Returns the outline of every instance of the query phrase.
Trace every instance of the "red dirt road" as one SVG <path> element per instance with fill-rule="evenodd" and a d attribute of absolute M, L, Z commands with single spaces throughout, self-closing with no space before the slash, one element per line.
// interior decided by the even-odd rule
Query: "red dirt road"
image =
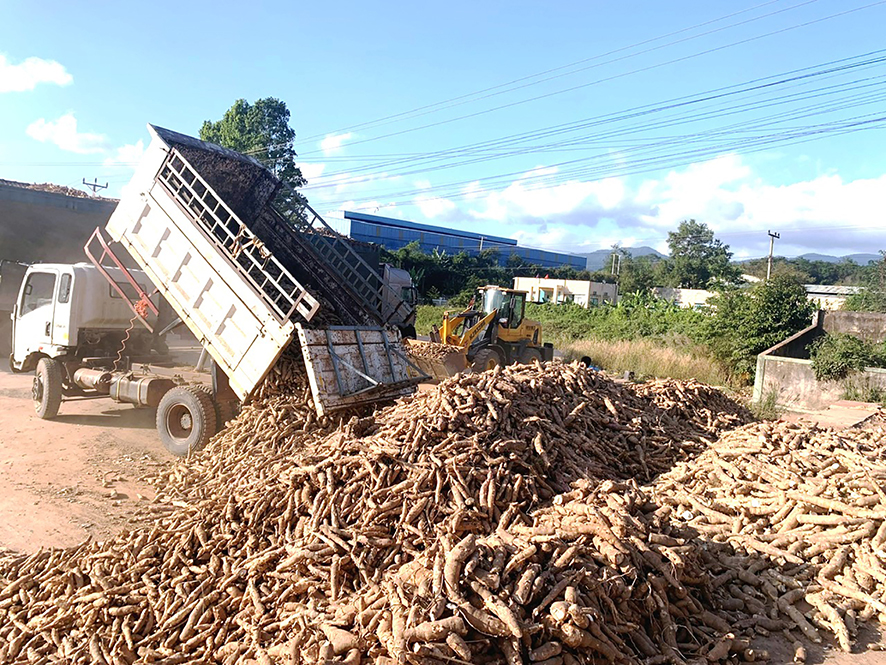
<path fill-rule="evenodd" d="M 153 468 L 172 459 L 161 446 L 154 431 L 154 410 L 117 404 L 107 399 L 63 403 L 58 419 L 44 422 L 35 416 L 30 394 L 31 375 L 12 375 L 5 369 L 0 371 L 0 547 L 31 553 L 43 547 L 75 545 L 89 536 L 100 540 L 131 525 L 132 516 L 141 500 L 138 496 L 153 497 L 152 489 L 141 478 Z"/>

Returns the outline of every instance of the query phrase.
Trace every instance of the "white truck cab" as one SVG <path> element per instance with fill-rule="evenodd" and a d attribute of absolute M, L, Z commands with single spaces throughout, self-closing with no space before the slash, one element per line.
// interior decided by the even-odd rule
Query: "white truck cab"
<path fill-rule="evenodd" d="M 132 312 L 127 303 L 94 265 L 83 262 L 76 264 L 37 264 L 29 266 L 24 276 L 12 314 L 12 352 L 10 356 L 10 367 L 15 372 L 33 371 L 41 357 L 57 359 L 81 359 L 85 357 L 107 357 L 116 354 L 126 330 L 131 328 L 129 354 L 140 350 L 146 354 L 150 349 L 150 334 L 140 326 L 132 327 Z M 147 291 L 150 281 L 142 271 L 130 271 L 143 289 Z M 125 293 L 135 290 L 121 275 L 117 284 Z M 113 267 L 109 271 L 114 276 Z"/>

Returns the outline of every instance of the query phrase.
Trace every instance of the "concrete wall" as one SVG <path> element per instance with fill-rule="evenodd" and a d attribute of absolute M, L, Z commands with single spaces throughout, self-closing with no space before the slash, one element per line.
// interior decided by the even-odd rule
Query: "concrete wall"
<path fill-rule="evenodd" d="M 83 247 L 96 226 L 105 225 L 116 206 L 116 201 L 70 196 L 60 193 L 42 191 L 0 182 L 0 261 L 28 263 L 46 262 L 73 263 L 87 261 Z M 0 291 L 0 362 L 5 363 L 10 350 L 11 325 L 9 316 L 20 285 L 21 273 L 14 274 L 8 269 L 1 269 L 0 282 L 4 282 Z"/>
<path fill-rule="evenodd" d="M 776 405 L 798 411 L 820 409 L 845 398 L 845 394 L 850 385 L 857 388 L 872 387 L 886 390 L 886 370 L 878 368 L 868 368 L 864 371 L 840 381 L 819 381 L 815 378 L 812 367 L 812 361 L 793 358 L 766 357 L 760 356 L 757 365 L 757 375 L 758 379 L 755 383 L 754 400 L 767 399 L 774 393 Z"/>
<path fill-rule="evenodd" d="M 794 410 L 817 410 L 843 398 L 847 388 L 875 387 L 886 390 L 886 369 L 870 368 L 839 381 L 818 381 L 814 375 L 808 353 L 808 345 L 824 334 L 848 333 L 875 342 L 886 340 L 886 314 L 860 312 L 818 311 L 812 325 L 762 353 L 758 356 L 757 361 L 753 400 L 758 401 L 774 396 L 777 405 Z"/>
<path fill-rule="evenodd" d="M 822 325 L 823 330 L 828 333 L 847 333 L 874 343 L 882 342 L 886 337 L 886 314 L 870 312 L 829 311 L 823 312 Z"/>
<path fill-rule="evenodd" d="M 86 260 L 82 247 L 96 227 L 105 225 L 116 206 L 116 201 L 75 197 L 62 194 L 29 189 L 12 185 L 0 184 L 0 260 L 18 261 L 27 263 L 46 262 L 73 263 Z"/>

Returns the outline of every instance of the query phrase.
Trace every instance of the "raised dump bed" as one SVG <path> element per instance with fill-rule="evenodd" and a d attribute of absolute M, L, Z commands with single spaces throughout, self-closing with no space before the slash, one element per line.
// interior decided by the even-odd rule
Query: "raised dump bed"
<path fill-rule="evenodd" d="M 318 243 L 303 237 L 317 228 L 314 211 L 300 227 L 282 217 L 270 204 L 280 185 L 274 176 L 253 158 L 180 134 L 149 125 L 152 141 L 106 228 L 112 239 L 121 242 L 226 375 L 237 398 L 246 401 L 296 335 L 297 324 L 317 410 L 320 414 L 361 402 L 391 398 L 411 392 L 423 375 L 402 352 L 397 331 L 386 329 L 377 305 L 381 280 L 334 232 Z M 322 366 L 322 376 L 311 373 Z"/>

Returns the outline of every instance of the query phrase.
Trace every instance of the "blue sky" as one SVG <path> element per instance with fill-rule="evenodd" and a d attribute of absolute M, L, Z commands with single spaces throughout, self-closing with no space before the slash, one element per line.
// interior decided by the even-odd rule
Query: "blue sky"
<path fill-rule="evenodd" d="M 619 243 L 664 248 L 667 232 L 690 216 L 707 223 L 741 256 L 759 256 L 768 249 L 767 229 L 781 231 L 776 252 L 791 255 L 811 251 L 837 254 L 886 250 L 886 50 L 886 2 L 875 0 L 746 0 L 727 2 L 621 2 L 249 3 L 249 9 L 206 2 L 102 3 L 3 3 L 0 46 L 0 178 L 77 186 L 83 178 L 109 182 L 112 196 L 126 182 L 147 138 L 146 122 L 196 135 L 203 120 L 219 118 L 235 99 L 275 96 L 289 104 L 311 203 L 334 224 L 349 209 L 515 237 L 526 245 L 583 252 Z"/>

